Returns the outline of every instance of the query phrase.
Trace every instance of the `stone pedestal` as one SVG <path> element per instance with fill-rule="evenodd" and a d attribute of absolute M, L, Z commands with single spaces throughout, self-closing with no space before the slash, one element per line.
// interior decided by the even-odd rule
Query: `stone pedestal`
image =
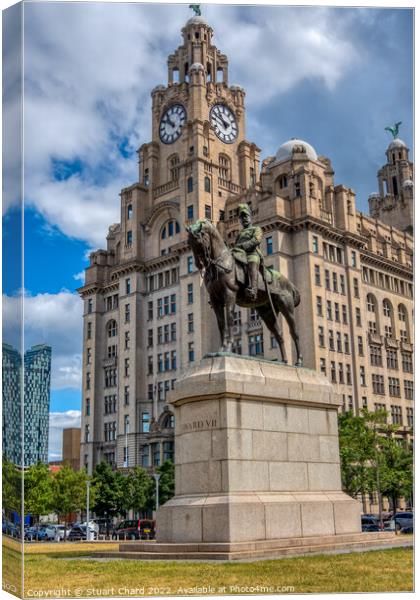
<path fill-rule="evenodd" d="M 226 543 L 360 533 L 360 504 L 341 491 L 337 420 L 338 400 L 325 376 L 308 369 L 290 367 L 272 362 L 231 355 L 205 358 L 178 381 L 170 400 L 175 410 L 175 496 L 157 511 L 157 541 L 168 543 Z"/>

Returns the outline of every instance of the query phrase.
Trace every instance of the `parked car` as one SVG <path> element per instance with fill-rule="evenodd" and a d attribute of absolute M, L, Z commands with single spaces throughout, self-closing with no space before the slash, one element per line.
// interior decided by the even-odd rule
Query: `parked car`
<path fill-rule="evenodd" d="M 65 526 L 60 524 L 50 524 L 46 526 L 47 538 L 49 540 L 55 541 L 57 538 L 57 534 L 58 536 L 60 541 L 64 540 L 65 530 Z M 68 538 L 69 533 L 69 529 L 67 527 L 66 538 Z"/>
<path fill-rule="evenodd" d="M 25 528 L 24 539 L 28 541 L 41 541 L 48 540 L 48 536 L 47 532 L 46 527 L 40 526 L 33 526 Z"/>
<path fill-rule="evenodd" d="M 87 529 L 86 525 L 76 525 L 72 527 L 69 533 L 68 538 L 69 541 L 74 541 L 87 540 Z M 90 533 L 90 540 L 96 540 L 98 536 L 96 531 L 90 528 L 89 527 Z"/>
<path fill-rule="evenodd" d="M 389 529 L 394 530 L 394 529 L 398 531 L 403 528 L 408 527 L 413 527 L 413 520 L 414 516 L 412 512 L 396 512 L 391 518 L 390 520 L 385 522 L 385 527 Z"/>
<path fill-rule="evenodd" d="M 98 530 L 97 530 L 99 534 L 108 534 L 112 532 L 113 528 L 113 524 L 111 519 L 107 518 L 103 517 L 105 518 L 95 518 L 93 522 L 98 526 Z"/>
<path fill-rule="evenodd" d="M 136 519 L 134 520 L 127 520 L 123 521 L 117 526 L 112 535 L 113 539 L 117 539 L 122 540 L 127 539 L 131 540 L 148 539 L 155 539 L 155 521 L 151 519 Z"/>
<path fill-rule="evenodd" d="M 375 517 L 371 515 L 362 515 L 361 520 L 362 530 L 363 532 L 382 531 L 381 526 L 379 520 Z"/>
<path fill-rule="evenodd" d="M 401 534 L 413 534 L 413 526 L 409 526 L 405 527 L 402 527 L 400 531 Z"/>

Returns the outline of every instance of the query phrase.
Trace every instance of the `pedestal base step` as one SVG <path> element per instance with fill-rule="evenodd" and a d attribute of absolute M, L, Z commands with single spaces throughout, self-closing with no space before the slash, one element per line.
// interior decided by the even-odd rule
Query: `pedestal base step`
<path fill-rule="evenodd" d="M 225 560 L 223 561 L 266 558 L 277 558 L 294 555 L 379 549 L 385 547 L 412 546 L 412 539 L 395 535 L 393 532 L 371 532 L 365 533 L 269 540 L 249 542 L 229 543 L 171 543 L 141 542 L 137 541 L 119 544 L 119 552 L 98 553 L 94 556 L 113 558 L 147 560 Z"/>

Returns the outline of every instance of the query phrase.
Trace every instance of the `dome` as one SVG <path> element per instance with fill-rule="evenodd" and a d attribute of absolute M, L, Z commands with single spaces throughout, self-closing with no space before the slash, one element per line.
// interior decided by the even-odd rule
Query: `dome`
<path fill-rule="evenodd" d="M 398 138 L 396 138 L 389 144 L 388 149 L 389 150 L 396 148 L 407 148 L 407 146 L 405 143 L 405 142 Z"/>
<path fill-rule="evenodd" d="M 158 85 L 153 88 L 151 93 L 153 94 L 158 91 L 164 91 L 166 89 L 164 85 Z"/>
<path fill-rule="evenodd" d="M 275 162 L 277 163 L 291 158 L 295 148 L 299 148 L 303 152 L 305 152 L 309 159 L 316 161 L 318 158 L 317 154 L 314 148 L 308 143 L 302 140 L 296 138 L 292 138 L 292 139 L 288 141 L 281 145 L 276 154 Z"/>
<path fill-rule="evenodd" d="M 190 72 L 192 70 L 205 70 L 203 65 L 201 63 L 195 62 L 197 63 L 193 63 L 190 68 Z"/>
<path fill-rule="evenodd" d="M 230 86 L 230 89 L 233 91 L 244 91 L 244 88 L 242 86 L 238 85 L 235 84 L 235 85 Z"/>
<path fill-rule="evenodd" d="M 208 26 L 208 25 L 204 18 L 200 16 L 194 16 L 187 21 L 186 26 L 195 25 L 200 25 L 200 24 Z"/>
<path fill-rule="evenodd" d="M 380 198 L 380 194 L 378 192 L 374 192 L 370 194 L 369 195 L 369 199 L 378 198 Z"/>
<path fill-rule="evenodd" d="M 403 188 L 410 188 L 414 187 L 414 184 L 412 180 L 405 180 L 402 185 Z"/>

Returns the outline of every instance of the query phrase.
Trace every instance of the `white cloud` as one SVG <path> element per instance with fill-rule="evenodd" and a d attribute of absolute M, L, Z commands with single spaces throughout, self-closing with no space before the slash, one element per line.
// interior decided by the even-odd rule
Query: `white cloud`
<path fill-rule="evenodd" d="M 80 272 L 73 275 L 73 276 L 76 281 L 81 281 L 84 285 L 85 279 L 85 272 L 83 271 Z"/>
<path fill-rule="evenodd" d="M 82 354 L 82 316 L 83 304 L 78 295 L 67 291 L 63 291 L 57 294 L 40 294 L 33 296 L 25 294 L 24 299 L 24 330 L 25 348 L 37 344 L 45 343 L 52 347 L 52 372 L 51 385 L 52 389 L 74 388 L 79 390 L 81 386 Z M 21 330 L 20 323 L 21 299 L 17 296 L 10 297 L 3 295 L 3 339 L 18 348 Z"/>
<path fill-rule="evenodd" d="M 25 187 L 27 200 L 38 209 L 49 222 L 59 227 L 66 235 L 82 239 L 96 247 L 104 245 L 108 225 L 119 220 L 119 190 L 138 179 L 135 153 L 128 158 L 117 147 L 122 142 L 133 153 L 141 143 L 150 140 L 150 90 L 157 84 L 166 82 L 166 58 L 181 42 L 180 30 L 190 13 L 184 5 L 157 5 L 73 3 L 36 3 L 26 5 L 25 42 Z M 316 20 L 312 9 L 277 7 L 242 7 L 207 5 L 204 10 L 206 19 L 214 27 L 216 44 L 230 59 L 231 83 L 239 83 L 247 89 L 247 107 L 269 102 L 305 79 L 318 79 L 332 90 L 349 68 L 355 64 L 357 53 L 351 42 L 351 29 L 343 15 L 326 8 L 317 7 Z M 83 167 L 69 179 L 58 181 L 53 178 L 52 159 L 77 163 Z"/>
<path fill-rule="evenodd" d="M 49 461 L 62 460 L 62 441 L 63 429 L 80 427 L 81 412 L 76 410 L 69 410 L 64 412 L 50 412 L 49 419 Z"/>

